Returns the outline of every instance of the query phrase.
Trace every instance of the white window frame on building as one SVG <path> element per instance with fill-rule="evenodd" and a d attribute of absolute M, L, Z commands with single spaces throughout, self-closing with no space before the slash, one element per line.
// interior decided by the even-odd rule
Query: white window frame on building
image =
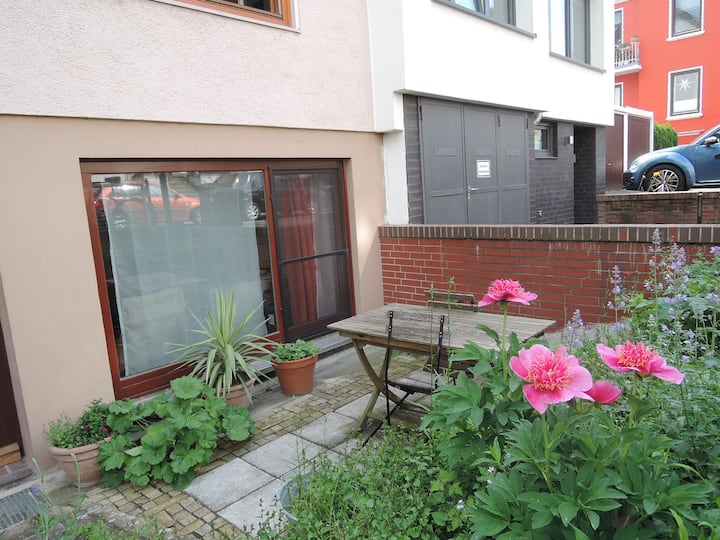
<path fill-rule="evenodd" d="M 555 54 L 566 57 L 578 63 L 591 64 L 591 45 L 590 41 L 591 29 L 591 14 L 592 8 L 590 0 L 550 0 L 550 51 Z"/>
<path fill-rule="evenodd" d="M 532 32 L 532 0 L 434 0 L 440 3 L 446 4 L 450 6 L 458 8 L 494 22 L 513 27 L 526 32 Z"/>
<path fill-rule="evenodd" d="M 704 0 L 671 0 L 669 3 L 669 38 L 682 38 L 698 34 L 703 32 L 704 24 L 703 18 L 704 14 Z M 697 16 L 691 12 L 697 10 Z"/>
<path fill-rule="evenodd" d="M 669 72 L 668 75 L 668 117 L 674 119 L 685 117 L 696 117 L 701 115 L 702 111 L 702 66 L 699 66 L 691 68 Z"/>
<path fill-rule="evenodd" d="M 623 83 L 618 83 L 614 85 L 614 104 L 617 106 L 624 106 L 624 88 Z"/>

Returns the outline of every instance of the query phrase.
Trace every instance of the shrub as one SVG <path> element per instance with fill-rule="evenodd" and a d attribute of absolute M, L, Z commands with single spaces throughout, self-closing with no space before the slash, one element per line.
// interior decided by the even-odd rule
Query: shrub
<path fill-rule="evenodd" d="M 109 405 L 99 400 L 93 400 L 77 420 L 71 420 L 65 412 L 56 420 L 48 424 L 45 430 L 46 437 L 49 445 L 58 448 L 69 449 L 96 443 L 101 441 L 110 435 L 110 429 L 107 423 L 107 417 L 109 413 Z"/>
<path fill-rule="evenodd" d="M 654 126 L 654 150 L 675 146 L 678 144 L 678 135 L 675 129 L 671 125 L 655 123 Z"/>

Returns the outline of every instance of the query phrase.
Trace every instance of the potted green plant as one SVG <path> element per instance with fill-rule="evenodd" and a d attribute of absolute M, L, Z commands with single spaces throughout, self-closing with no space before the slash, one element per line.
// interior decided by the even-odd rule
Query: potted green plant
<path fill-rule="evenodd" d="M 87 487 L 97 484 L 103 475 L 96 462 L 98 455 L 99 443 L 110 438 L 111 431 L 106 422 L 109 412 L 109 405 L 98 399 L 91 402 L 78 419 L 73 421 L 65 412 L 56 420 L 49 423 L 46 427 L 45 432 L 50 451 L 67 475 L 72 478 L 78 487 Z"/>
<path fill-rule="evenodd" d="M 252 398 L 252 386 L 263 373 L 256 366 L 254 362 L 263 357 L 270 358 L 275 341 L 255 334 L 262 323 L 252 328 L 248 328 L 255 313 L 262 308 L 261 304 L 246 314 L 242 320 L 238 321 L 234 291 L 227 295 L 219 289 L 215 301 L 215 308 L 207 307 L 204 322 L 191 312 L 199 327 L 189 331 L 198 335 L 197 341 L 184 345 L 177 345 L 170 353 L 180 353 L 178 360 L 184 365 L 192 366 L 191 376 L 196 377 L 215 390 L 218 396 L 225 397 L 230 404 L 248 406 Z"/>
<path fill-rule="evenodd" d="M 272 363 L 278 378 L 282 392 L 290 397 L 309 393 L 312 389 L 314 382 L 314 375 L 319 349 L 314 343 L 299 339 L 293 342 L 278 345 L 274 350 Z"/>

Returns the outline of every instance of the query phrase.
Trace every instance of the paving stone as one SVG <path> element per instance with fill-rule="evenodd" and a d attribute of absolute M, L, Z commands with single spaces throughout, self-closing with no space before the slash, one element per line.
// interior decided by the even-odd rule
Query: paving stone
<path fill-rule="evenodd" d="M 283 484 L 282 480 L 275 480 L 260 489 L 246 496 L 234 503 L 219 512 L 219 515 L 239 529 L 247 528 L 249 529 L 253 527 L 256 529 L 263 519 L 262 513 L 266 514 L 278 510 L 276 502 L 276 498 Z"/>
<path fill-rule="evenodd" d="M 353 418 L 333 412 L 331 412 L 308 424 L 297 429 L 293 433 L 305 439 L 327 448 L 330 448 L 337 445 L 347 438 L 357 428 L 357 421 Z"/>
<path fill-rule="evenodd" d="M 369 393 L 339 408 L 334 412 L 354 419 L 358 422 L 361 417 L 370 399 L 371 395 Z M 384 414 L 385 406 L 384 400 L 379 397 L 372 412 L 382 415 Z"/>
<path fill-rule="evenodd" d="M 232 461 L 217 468 L 204 475 L 198 477 L 185 489 L 186 493 L 190 494 L 212 510 L 217 511 L 268 483 L 273 479 L 270 475 L 242 459 L 237 458 Z"/>
<path fill-rule="evenodd" d="M 257 450 L 246 454 L 243 459 L 258 468 L 276 477 L 282 476 L 302 463 L 305 459 L 310 460 L 322 452 L 323 448 L 311 442 L 292 434 L 288 433 Z"/>

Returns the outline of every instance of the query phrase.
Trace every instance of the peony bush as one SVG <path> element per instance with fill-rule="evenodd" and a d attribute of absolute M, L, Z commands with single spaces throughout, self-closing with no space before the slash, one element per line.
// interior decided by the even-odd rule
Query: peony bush
<path fill-rule="evenodd" d="M 715 459 L 714 463 L 696 463 L 687 448 L 688 440 L 701 441 L 687 420 L 683 427 L 663 425 L 668 403 L 680 403 L 687 393 L 685 372 L 687 362 L 680 367 L 671 364 L 654 345 L 624 338 L 630 334 L 631 320 L 622 332 L 595 333 L 594 339 L 609 339 L 609 343 L 588 343 L 587 335 L 573 334 L 573 346 L 552 347 L 537 340 L 521 345 L 513 334 L 500 336 L 484 329 L 497 342 L 497 350 L 487 350 L 469 342 L 451 360 L 478 360 L 468 373 L 458 373 L 456 384 L 443 387 L 434 395 L 434 406 L 420 426 L 435 438 L 440 456 L 462 485 L 465 532 L 451 537 L 514 539 L 566 539 L 720 538 L 720 511 L 717 439 L 704 441 L 705 449 L 693 455 Z M 512 280 L 496 280 L 480 303 L 485 306 L 496 304 L 506 316 L 509 301 L 526 305 L 537 297 Z M 704 412 L 717 420 L 717 408 Z M 575 329 L 579 328 L 580 315 L 575 313 Z M 682 406 L 674 411 L 680 417 Z M 712 377 L 719 378 L 715 367 Z"/>

